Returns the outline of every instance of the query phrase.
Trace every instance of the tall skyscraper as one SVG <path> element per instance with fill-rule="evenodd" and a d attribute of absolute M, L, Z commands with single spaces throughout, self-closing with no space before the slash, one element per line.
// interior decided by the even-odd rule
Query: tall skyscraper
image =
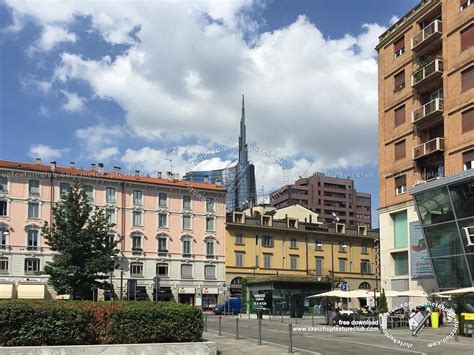
<path fill-rule="evenodd" d="M 244 209 L 247 207 L 256 203 L 255 166 L 248 161 L 248 147 L 246 139 L 245 106 L 244 95 L 242 95 L 242 104 L 240 126 L 238 161 L 234 165 L 221 169 L 205 171 L 192 171 L 187 173 L 182 179 L 192 182 L 206 182 L 214 184 L 221 184 L 226 188 L 227 192 L 226 203 L 228 212 Z"/>

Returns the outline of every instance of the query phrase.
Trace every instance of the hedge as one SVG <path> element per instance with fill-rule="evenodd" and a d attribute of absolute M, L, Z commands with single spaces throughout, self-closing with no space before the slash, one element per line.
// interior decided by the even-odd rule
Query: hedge
<path fill-rule="evenodd" d="M 201 340 L 203 328 L 203 317 L 200 309 L 185 305 L 166 302 L 98 302 L 100 303 L 77 301 L 0 301 L 0 344 L 4 346 L 70 345 L 105 344 L 109 343 L 118 344 L 173 342 L 192 342 Z"/>

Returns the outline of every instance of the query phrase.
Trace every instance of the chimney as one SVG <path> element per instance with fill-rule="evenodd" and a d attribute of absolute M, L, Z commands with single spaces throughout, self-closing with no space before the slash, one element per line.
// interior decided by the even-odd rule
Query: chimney
<path fill-rule="evenodd" d="M 135 176 L 140 176 L 140 170 L 135 170 Z"/>
<path fill-rule="evenodd" d="M 50 161 L 50 167 L 52 172 L 53 170 L 53 173 L 56 169 L 56 161 L 52 161 L 51 163 Z"/>
<path fill-rule="evenodd" d="M 91 163 L 91 170 L 94 171 L 96 170 L 96 164 L 95 163 Z"/>
<path fill-rule="evenodd" d="M 157 173 L 157 178 L 162 178 L 162 173 L 163 172 L 159 171 Z"/>
<path fill-rule="evenodd" d="M 114 166 L 113 169 L 114 172 L 120 172 L 121 171 L 121 167 L 117 166 Z"/>
<path fill-rule="evenodd" d="M 70 168 L 73 168 L 74 170 L 75 166 L 75 162 L 71 161 L 70 164 Z"/>
<path fill-rule="evenodd" d="M 42 159 L 38 157 L 35 159 L 35 163 L 39 165 L 42 163 Z"/>
<path fill-rule="evenodd" d="M 104 173 L 104 164 L 102 163 L 98 163 L 99 173 L 102 174 Z"/>
<path fill-rule="evenodd" d="M 209 181 L 209 177 L 208 176 L 204 176 L 204 183 L 208 183 Z"/>

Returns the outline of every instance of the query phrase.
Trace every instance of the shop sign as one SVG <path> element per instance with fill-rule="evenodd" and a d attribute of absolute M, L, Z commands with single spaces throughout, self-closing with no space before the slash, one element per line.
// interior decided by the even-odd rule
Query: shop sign
<path fill-rule="evenodd" d="M 411 270 L 411 274 L 412 278 L 432 277 L 433 273 L 429 257 L 426 243 L 422 233 L 420 223 L 418 222 L 411 222 L 409 227 L 410 229 L 410 252 Z"/>
<path fill-rule="evenodd" d="M 203 287 L 202 289 L 202 293 L 205 294 L 218 294 L 219 292 L 218 293 L 218 288 L 208 287 Z"/>
<path fill-rule="evenodd" d="M 195 294 L 195 288 L 193 287 L 179 287 L 178 290 L 178 294 Z"/>
<path fill-rule="evenodd" d="M 467 245 L 465 246 L 474 246 L 473 237 L 474 239 L 474 232 L 470 231 L 471 229 L 474 230 L 474 226 L 469 226 L 471 227 L 464 227 L 463 229 L 465 233 L 467 241 Z"/>
<path fill-rule="evenodd" d="M 257 291 L 253 293 L 253 299 L 254 305 L 258 308 L 266 309 L 270 309 L 273 308 L 272 290 L 267 290 L 269 291 Z"/>

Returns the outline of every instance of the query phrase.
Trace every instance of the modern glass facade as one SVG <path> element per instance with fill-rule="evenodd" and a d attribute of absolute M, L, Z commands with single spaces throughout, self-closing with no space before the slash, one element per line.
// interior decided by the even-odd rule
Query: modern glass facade
<path fill-rule="evenodd" d="M 412 192 L 415 198 L 416 205 L 433 268 L 440 290 L 446 290 L 473 286 L 474 268 L 474 174 L 440 179 L 430 184 L 415 187 Z"/>

